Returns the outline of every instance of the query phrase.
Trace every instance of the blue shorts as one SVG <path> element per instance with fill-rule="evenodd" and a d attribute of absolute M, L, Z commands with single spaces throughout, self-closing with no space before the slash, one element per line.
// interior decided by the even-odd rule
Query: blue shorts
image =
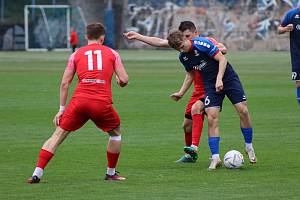
<path fill-rule="evenodd" d="M 241 83 L 238 77 L 235 77 L 234 79 L 224 83 L 223 82 L 224 86 L 222 91 L 217 93 L 214 85 L 214 87 L 205 88 L 205 96 L 206 94 L 204 105 L 205 103 L 205 108 L 212 107 L 218 107 L 222 108 L 222 104 L 226 94 L 227 98 L 228 97 L 232 104 L 236 104 L 247 100 Z"/>

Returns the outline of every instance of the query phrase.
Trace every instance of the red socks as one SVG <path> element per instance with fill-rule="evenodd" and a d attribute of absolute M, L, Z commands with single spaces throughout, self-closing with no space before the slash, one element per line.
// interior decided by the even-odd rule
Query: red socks
<path fill-rule="evenodd" d="M 118 162 L 119 154 L 121 153 L 112 153 L 107 151 L 108 169 L 109 168 L 116 168 L 117 162 Z"/>
<path fill-rule="evenodd" d="M 38 167 L 44 169 L 49 161 L 50 161 L 54 154 L 46 150 L 42 149 L 41 148 L 37 164 L 36 163 L 36 167 Z"/>
<path fill-rule="evenodd" d="M 185 139 L 185 146 L 191 146 L 192 144 L 192 133 L 188 132 L 183 133 L 186 135 L 184 135 Z"/>
<path fill-rule="evenodd" d="M 203 114 L 196 114 L 192 115 L 192 122 L 193 120 L 192 129 L 192 145 L 194 145 L 198 147 L 199 145 L 200 140 L 203 126 Z"/>

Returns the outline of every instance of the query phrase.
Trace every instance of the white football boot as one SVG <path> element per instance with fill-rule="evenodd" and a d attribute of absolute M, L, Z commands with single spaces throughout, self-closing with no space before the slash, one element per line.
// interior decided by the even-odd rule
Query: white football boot
<path fill-rule="evenodd" d="M 222 165 L 222 160 L 221 162 L 220 158 L 214 158 L 216 159 L 211 159 L 211 162 L 208 168 L 209 171 L 215 170 L 216 169 Z"/>
<path fill-rule="evenodd" d="M 255 164 L 257 161 L 257 159 L 255 153 L 254 148 L 245 148 L 245 152 L 248 154 L 249 160 L 249 161 L 251 164 Z"/>

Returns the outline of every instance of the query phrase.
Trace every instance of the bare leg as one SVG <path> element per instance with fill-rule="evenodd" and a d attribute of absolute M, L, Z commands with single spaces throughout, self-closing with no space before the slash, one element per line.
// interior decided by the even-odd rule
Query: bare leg
<path fill-rule="evenodd" d="M 252 127 L 252 125 L 249 112 L 248 111 L 247 102 L 245 101 L 243 102 L 241 102 L 234 105 L 235 108 L 238 113 L 238 114 L 240 118 L 240 124 L 241 128 L 248 128 Z"/>
<path fill-rule="evenodd" d="M 46 150 L 52 153 L 56 153 L 55 152 L 58 147 L 66 138 L 70 132 L 71 131 L 66 131 L 59 127 L 58 126 L 50 138 L 46 141 L 42 147 L 42 149 Z"/>
<path fill-rule="evenodd" d="M 219 129 L 218 125 L 219 119 L 219 115 L 220 109 L 217 107 L 208 107 L 210 108 L 206 108 L 206 110 L 205 110 L 207 114 L 208 122 L 208 136 L 211 137 L 219 137 Z"/>

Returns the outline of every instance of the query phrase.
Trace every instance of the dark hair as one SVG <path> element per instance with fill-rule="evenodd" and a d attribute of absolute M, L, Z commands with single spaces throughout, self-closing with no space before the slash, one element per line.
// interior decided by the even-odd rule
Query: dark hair
<path fill-rule="evenodd" d="M 189 30 L 193 32 L 196 31 L 196 27 L 194 23 L 190 21 L 182 21 L 180 24 L 178 29 L 182 32 L 187 31 L 185 30 Z"/>
<path fill-rule="evenodd" d="M 177 30 L 178 31 L 174 31 L 169 34 L 167 38 L 169 46 L 175 49 L 178 49 L 182 43 L 184 39 L 183 37 L 183 33 L 182 32 Z"/>
<path fill-rule="evenodd" d="M 96 40 L 100 38 L 100 37 L 105 35 L 105 30 L 104 26 L 100 23 L 91 23 L 86 26 L 86 34 L 88 39 L 91 40 Z"/>

